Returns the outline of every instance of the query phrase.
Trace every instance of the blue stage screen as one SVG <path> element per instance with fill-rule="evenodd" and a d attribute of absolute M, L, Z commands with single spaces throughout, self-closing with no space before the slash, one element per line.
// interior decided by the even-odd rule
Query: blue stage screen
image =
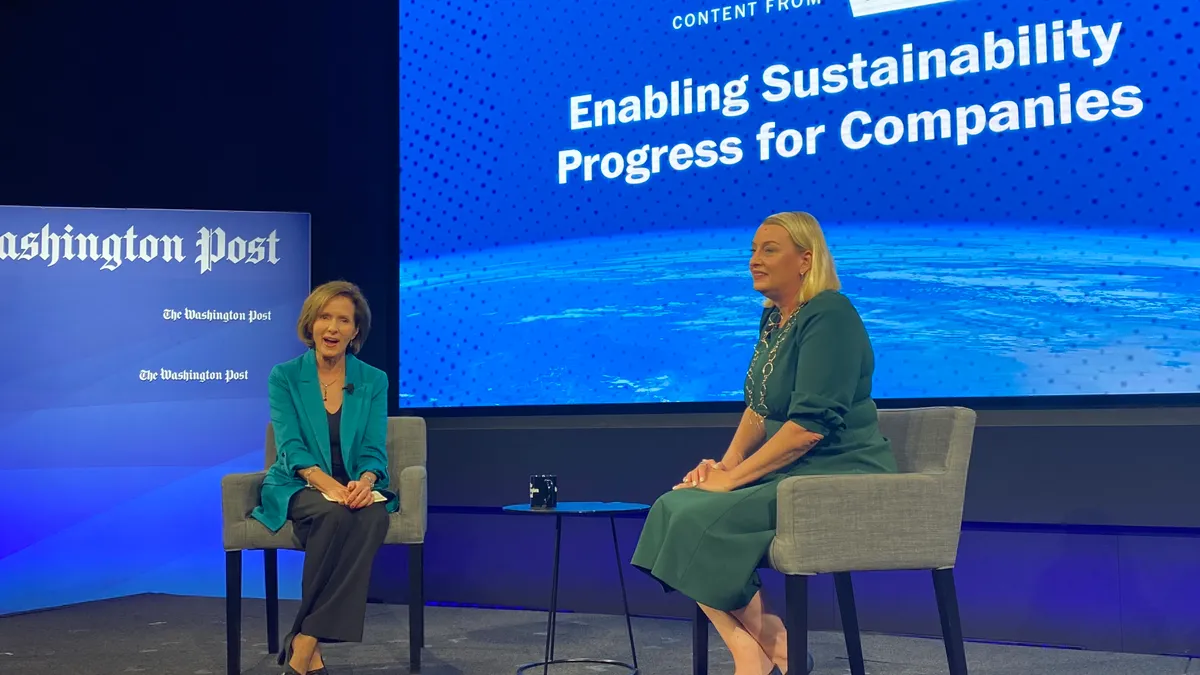
<path fill-rule="evenodd" d="M 807 210 L 822 222 L 846 292 L 864 317 L 878 356 L 874 393 L 877 399 L 1200 393 L 1200 191 L 1197 186 L 1200 17 L 1191 3 L 945 0 L 771 0 L 739 3 L 553 2 L 473 4 L 401 1 L 400 406 L 412 408 L 739 401 L 762 310 L 748 273 L 750 239 L 765 215 L 786 210 Z"/>
<path fill-rule="evenodd" d="M 8 350 L 0 404 L 0 512 L 5 515 L 0 546 L 0 614 L 145 592 L 220 595 L 224 592 L 220 481 L 226 473 L 262 470 L 265 429 L 269 419 L 267 376 L 272 366 L 304 351 L 295 327 L 300 306 L 309 291 L 309 218 L 308 214 L 0 207 L 0 314 L 8 320 Z M 296 561 L 289 561 L 285 589 L 295 585 Z"/>

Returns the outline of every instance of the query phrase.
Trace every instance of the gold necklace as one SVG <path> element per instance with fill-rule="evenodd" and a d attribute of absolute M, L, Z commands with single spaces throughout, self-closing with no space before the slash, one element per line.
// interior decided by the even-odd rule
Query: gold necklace
<path fill-rule="evenodd" d="M 336 382 L 337 378 L 336 377 L 327 384 L 319 381 L 322 387 L 322 395 L 323 401 L 328 401 L 327 394 L 328 388 Z"/>

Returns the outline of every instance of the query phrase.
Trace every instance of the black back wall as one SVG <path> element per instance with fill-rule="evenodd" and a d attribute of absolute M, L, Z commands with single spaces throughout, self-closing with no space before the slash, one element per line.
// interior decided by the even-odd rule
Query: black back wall
<path fill-rule="evenodd" d="M 396 2 L 117 2 L 0 0 L 0 204 L 60 206 L 299 211 L 312 213 L 312 284 L 342 277 L 360 284 L 372 305 L 375 326 L 360 356 L 394 376 L 398 232 L 398 8 Z"/>

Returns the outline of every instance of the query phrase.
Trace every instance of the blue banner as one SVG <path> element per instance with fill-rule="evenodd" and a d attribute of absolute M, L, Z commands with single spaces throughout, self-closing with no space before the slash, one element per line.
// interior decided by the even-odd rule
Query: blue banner
<path fill-rule="evenodd" d="M 225 473 L 263 469 L 263 436 L 268 421 L 267 378 L 272 366 L 305 350 L 296 333 L 296 317 L 310 288 L 308 214 L 151 210 L 122 210 L 1 207 L 0 212 L 0 314 L 8 319 L 10 344 L 0 406 L 0 508 L 5 524 L 0 546 L 0 613 L 143 592 L 219 595 L 224 590 L 219 480 Z"/>

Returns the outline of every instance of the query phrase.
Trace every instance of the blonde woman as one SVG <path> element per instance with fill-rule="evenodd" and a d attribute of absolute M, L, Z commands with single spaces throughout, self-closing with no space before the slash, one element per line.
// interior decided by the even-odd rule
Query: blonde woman
<path fill-rule="evenodd" d="M 818 222 L 806 212 L 788 212 L 767 217 L 754 236 L 749 266 L 755 290 L 765 297 L 758 340 L 745 381 L 745 410 L 727 451 L 720 460 L 704 459 L 653 504 L 631 563 L 654 577 L 669 591 L 678 591 L 698 603 L 713 623 L 734 658 L 736 675 L 765 675 L 772 672 L 788 673 L 787 639 L 782 621 L 764 608 L 757 568 L 767 555 L 776 527 L 776 496 L 779 481 L 792 475 L 896 472 L 891 445 L 879 432 L 876 408 L 871 396 L 875 354 L 859 313 L 840 290 L 835 265 Z"/>

